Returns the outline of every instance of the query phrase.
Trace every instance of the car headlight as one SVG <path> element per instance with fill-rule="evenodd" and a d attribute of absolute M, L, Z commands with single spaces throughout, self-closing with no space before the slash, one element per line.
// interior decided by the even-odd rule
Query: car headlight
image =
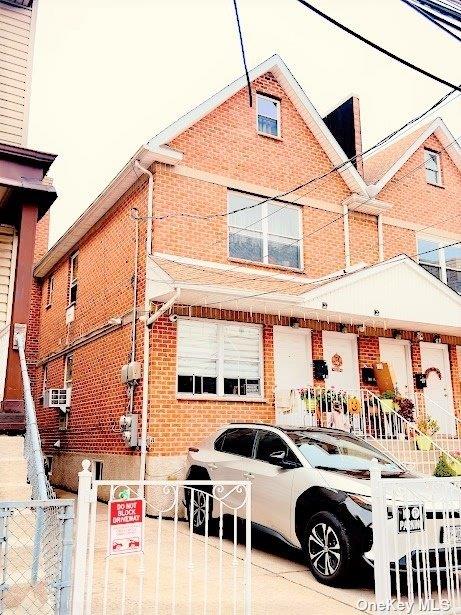
<path fill-rule="evenodd" d="M 369 511 L 373 510 L 372 509 L 372 501 L 370 496 L 366 496 L 357 494 L 349 494 L 349 497 L 359 506 Z"/>

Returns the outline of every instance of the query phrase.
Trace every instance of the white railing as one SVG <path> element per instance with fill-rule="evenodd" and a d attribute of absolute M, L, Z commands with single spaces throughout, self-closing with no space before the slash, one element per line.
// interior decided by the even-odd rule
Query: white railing
<path fill-rule="evenodd" d="M 76 543 L 72 606 L 72 615 L 105 615 L 109 613 L 149 613 L 153 615 L 182 613 L 251 615 L 251 484 L 247 482 L 196 480 L 173 481 L 93 481 L 89 461 L 85 459 L 79 478 Z M 110 501 L 123 502 L 129 499 L 144 498 L 142 552 L 128 554 L 111 554 L 108 545 L 109 527 L 110 523 L 106 505 L 96 501 L 103 494 Z M 239 528 L 243 521 L 245 529 L 245 543 L 241 544 Z"/>
<path fill-rule="evenodd" d="M 10 329 L 10 325 L 7 325 L 0 330 L 0 401 L 2 401 L 4 396 L 4 391 L 6 375 L 7 363 L 9 344 Z"/>
<path fill-rule="evenodd" d="M 382 478 L 376 462 L 371 471 L 372 515 L 373 544 L 370 552 L 364 555 L 374 563 L 375 593 L 376 604 L 368 605 L 371 612 L 440 613 L 459 613 L 461 608 L 461 478 L 433 478 L 429 477 L 410 479 Z"/>
<path fill-rule="evenodd" d="M 276 394 L 276 404 L 283 402 L 283 408 L 279 407 L 276 411 L 276 424 L 283 426 L 299 426 L 308 427 L 317 426 L 343 429 L 370 441 L 412 470 L 425 474 L 432 475 L 440 456 L 445 455 L 451 466 L 461 468 L 461 466 L 453 456 L 453 438 L 446 441 L 442 438 L 427 436 L 418 429 L 415 423 L 407 420 L 397 412 L 391 400 L 387 403 L 372 392 L 366 389 L 347 391 L 337 391 L 311 387 L 303 391 L 292 391 L 288 399 Z"/>

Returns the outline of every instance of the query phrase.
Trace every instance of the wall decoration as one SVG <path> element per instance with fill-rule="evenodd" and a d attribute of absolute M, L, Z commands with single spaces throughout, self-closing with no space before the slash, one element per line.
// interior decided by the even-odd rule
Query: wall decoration
<path fill-rule="evenodd" d="M 438 377 L 440 381 L 442 378 L 441 370 L 435 367 L 428 367 L 424 373 L 427 381 L 427 379 L 430 373 L 434 372 Z"/>
<path fill-rule="evenodd" d="M 337 353 L 333 355 L 331 360 L 332 364 L 332 371 L 342 372 L 343 371 L 342 364 L 343 366 L 343 361 L 342 357 L 338 354 Z"/>

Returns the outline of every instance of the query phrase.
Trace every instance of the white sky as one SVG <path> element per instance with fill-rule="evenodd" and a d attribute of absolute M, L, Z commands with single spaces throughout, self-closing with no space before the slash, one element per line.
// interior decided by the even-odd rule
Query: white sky
<path fill-rule="evenodd" d="M 187 111 L 243 73 L 232 0 L 39 0 L 28 146 L 59 155 L 50 172 L 59 195 L 52 209 L 50 244 L 54 243 L 110 181 L 140 145 Z M 248 63 L 252 67 L 276 52 L 280 54 L 322 116 L 352 92 L 360 97 L 364 146 L 369 146 L 425 109 L 443 95 L 448 89 L 374 51 L 309 11 L 295 0 L 239 0 L 240 16 L 244 32 Z M 315 5 L 365 36 L 418 65 L 454 83 L 460 83 L 461 45 L 399 0 L 311 0 Z M 439 112 L 456 138 L 461 135 L 461 100 L 461 95 Z"/>

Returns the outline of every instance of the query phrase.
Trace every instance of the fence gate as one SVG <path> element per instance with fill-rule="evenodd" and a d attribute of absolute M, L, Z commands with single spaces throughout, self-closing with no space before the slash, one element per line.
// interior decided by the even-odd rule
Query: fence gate
<path fill-rule="evenodd" d="M 70 615 L 71 573 L 73 529 L 73 500 L 32 500 L 30 501 L 0 502 L 0 555 L 1 567 L 0 590 L 0 614 L 5 615 Z"/>
<path fill-rule="evenodd" d="M 72 615 L 140 614 L 165 615 L 199 614 L 220 615 L 249 615 L 251 611 L 251 492 L 249 482 L 168 481 L 93 481 L 89 469 L 89 461 L 83 461 L 84 470 L 79 474 L 79 492 Z M 100 497 L 110 500 L 109 505 L 98 502 Z"/>
<path fill-rule="evenodd" d="M 374 467 L 371 475 L 372 491 L 373 549 L 376 601 L 381 611 L 421 613 L 461 613 L 461 477 L 449 478 L 428 477 L 420 478 L 381 478 L 380 470 Z"/>

